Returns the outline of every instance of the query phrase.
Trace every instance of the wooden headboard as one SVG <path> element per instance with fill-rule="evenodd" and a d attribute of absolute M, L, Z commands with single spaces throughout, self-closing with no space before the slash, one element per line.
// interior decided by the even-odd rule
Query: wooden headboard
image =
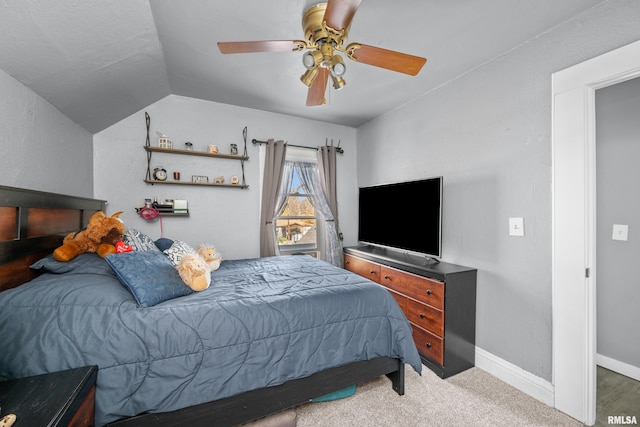
<path fill-rule="evenodd" d="M 52 252 L 56 248 L 62 244 L 62 240 L 68 233 L 80 230 L 86 226 L 91 215 L 98 211 L 105 209 L 106 201 L 45 192 L 0 186 L 0 291 L 15 287 L 35 277 L 36 273 L 29 269 L 29 265 Z"/>

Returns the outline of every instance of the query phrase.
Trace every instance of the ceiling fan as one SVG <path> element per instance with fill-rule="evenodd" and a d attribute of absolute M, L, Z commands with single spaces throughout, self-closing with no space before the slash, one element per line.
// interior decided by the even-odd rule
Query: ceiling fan
<path fill-rule="evenodd" d="M 218 46 L 222 54 L 289 51 L 297 51 L 308 50 L 303 54 L 302 61 L 306 70 L 300 79 L 309 89 L 305 105 L 312 106 L 323 104 L 328 79 L 332 78 L 333 86 L 337 91 L 346 85 L 343 76 L 347 69 L 341 54 L 354 61 L 414 76 L 417 75 L 426 62 L 425 58 L 358 43 L 351 43 L 344 47 L 351 22 L 362 0 L 327 0 L 329 1 L 311 4 L 304 12 L 302 19 L 305 40 L 278 40 L 218 42 Z"/>

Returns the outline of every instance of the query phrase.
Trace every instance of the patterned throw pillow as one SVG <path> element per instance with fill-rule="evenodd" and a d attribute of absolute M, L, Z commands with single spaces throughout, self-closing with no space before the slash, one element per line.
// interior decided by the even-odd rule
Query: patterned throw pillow
<path fill-rule="evenodd" d="M 154 241 L 150 237 L 138 230 L 134 228 L 127 227 L 125 234 L 124 240 L 125 244 L 132 246 L 134 251 L 151 251 L 160 252 Z"/>
<path fill-rule="evenodd" d="M 182 241 L 175 240 L 171 246 L 171 247 L 163 251 L 163 252 L 169 259 L 174 266 L 177 266 L 180 260 L 184 254 L 196 252 L 196 250 L 188 244 Z"/>

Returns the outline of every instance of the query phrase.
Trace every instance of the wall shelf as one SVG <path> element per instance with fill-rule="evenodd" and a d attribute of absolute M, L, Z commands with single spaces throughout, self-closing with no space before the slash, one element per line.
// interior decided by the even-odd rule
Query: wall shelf
<path fill-rule="evenodd" d="M 229 154 L 215 153 L 211 153 L 203 151 L 199 151 L 179 149 L 171 149 L 149 146 L 144 146 L 144 149 L 149 152 L 153 152 L 184 155 L 199 156 L 214 158 L 227 159 L 242 161 L 248 160 L 250 158 L 247 156 Z"/>
<path fill-rule="evenodd" d="M 188 217 L 189 215 L 188 209 L 186 212 L 170 212 L 159 210 L 158 209 L 158 214 L 161 216 L 169 216 L 184 217 Z M 136 213 L 139 214 L 143 207 L 139 208 L 135 208 Z"/>
<path fill-rule="evenodd" d="M 206 151 L 200 151 L 159 147 L 151 146 L 150 137 L 150 118 L 149 114 L 145 112 L 146 128 L 147 133 L 144 148 L 147 153 L 147 165 L 146 176 L 143 182 L 153 185 L 157 184 L 168 185 L 186 185 L 206 187 L 216 187 L 245 189 L 249 187 L 246 183 L 244 173 L 244 162 L 249 159 L 246 146 L 247 128 L 243 128 L 244 149 L 242 155 L 238 154 L 213 153 Z M 204 182 L 182 181 L 163 181 L 152 179 L 151 168 L 151 161 L 153 153 L 194 156 L 205 157 L 211 159 L 235 160 L 240 162 L 242 171 L 241 178 L 237 184 L 225 184 Z"/>
<path fill-rule="evenodd" d="M 187 185 L 207 187 L 215 187 L 238 188 L 245 189 L 249 187 L 249 185 L 243 184 L 227 184 L 205 183 L 200 183 L 188 181 L 166 181 L 150 180 L 146 179 L 143 181 L 149 184 L 178 185 Z"/>

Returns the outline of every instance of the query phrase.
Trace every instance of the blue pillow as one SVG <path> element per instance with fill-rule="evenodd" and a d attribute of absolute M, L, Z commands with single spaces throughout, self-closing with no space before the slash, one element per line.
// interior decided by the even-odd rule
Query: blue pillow
<path fill-rule="evenodd" d="M 107 262 L 95 253 L 82 253 L 75 258 L 67 262 L 60 262 L 54 259 L 52 255 L 45 257 L 30 265 L 30 268 L 36 270 L 42 270 L 46 272 L 57 274 L 93 274 L 115 276 L 114 272 Z"/>
<path fill-rule="evenodd" d="M 170 248 L 173 243 L 173 240 L 167 238 L 161 237 L 154 242 L 157 248 L 161 251 L 163 251 L 169 248 Z"/>
<path fill-rule="evenodd" d="M 165 301 L 190 294 L 195 292 L 183 282 L 174 266 L 160 251 L 146 251 L 138 252 L 134 251 L 118 254 L 111 254 L 105 258 L 122 284 L 128 289 L 141 307 L 150 307 Z"/>

